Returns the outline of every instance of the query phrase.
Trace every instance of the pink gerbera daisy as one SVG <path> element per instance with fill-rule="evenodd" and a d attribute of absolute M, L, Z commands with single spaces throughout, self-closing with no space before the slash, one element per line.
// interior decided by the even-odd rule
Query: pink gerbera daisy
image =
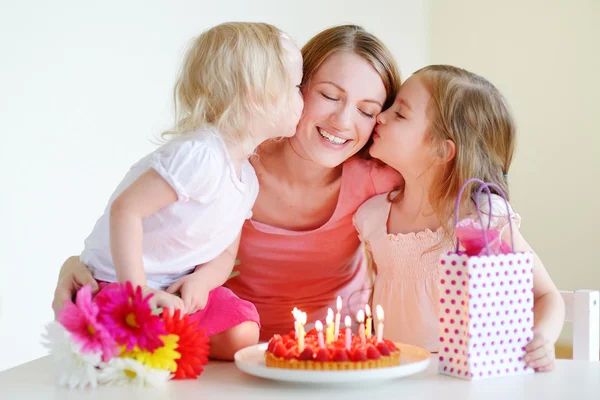
<path fill-rule="evenodd" d="M 119 344 L 125 346 L 128 352 L 136 347 L 142 350 L 153 351 L 164 344 L 159 337 L 167 334 L 159 315 L 153 315 L 148 301 L 151 296 L 143 297 L 142 290 L 139 286 L 134 290 L 130 281 L 125 284 L 117 284 L 114 288 L 108 287 L 101 291 L 95 299 L 101 310 L 98 319 L 106 328 Z"/>
<path fill-rule="evenodd" d="M 119 351 L 117 344 L 103 325 L 98 320 L 98 306 L 92 302 L 91 285 L 85 285 L 77 292 L 75 305 L 70 302 L 66 304 L 64 308 L 60 310 L 58 320 L 66 330 L 70 332 L 73 340 L 80 344 L 82 353 L 101 353 L 103 361 L 107 361 L 116 355 Z"/>

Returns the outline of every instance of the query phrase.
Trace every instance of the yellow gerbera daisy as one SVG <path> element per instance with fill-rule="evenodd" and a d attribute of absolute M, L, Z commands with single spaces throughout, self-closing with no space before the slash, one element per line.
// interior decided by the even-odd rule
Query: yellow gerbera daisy
<path fill-rule="evenodd" d="M 161 335 L 160 338 L 163 342 L 163 346 L 158 348 L 151 352 L 149 351 L 141 351 L 137 346 L 131 351 L 123 351 L 121 357 L 133 358 L 134 359 L 148 367 L 153 369 L 168 370 L 174 373 L 177 368 L 176 360 L 181 358 L 181 354 L 177 351 L 179 336 L 174 334 L 167 335 Z"/>

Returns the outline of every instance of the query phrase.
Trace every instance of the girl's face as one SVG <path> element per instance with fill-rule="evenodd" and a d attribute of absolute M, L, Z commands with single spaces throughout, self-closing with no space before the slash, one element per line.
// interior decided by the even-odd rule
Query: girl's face
<path fill-rule="evenodd" d="M 281 103 L 276 106 L 276 115 L 268 116 L 275 119 L 274 123 L 268 126 L 262 127 L 263 132 L 269 132 L 266 138 L 281 137 L 290 137 L 294 135 L 304 107 L 304 103 L 300 89 L 303 73 L 303 59 L 300 51 L 293 41 L 286 37 L 282 37 L 282 44 L 286 53 L 287 69 L 290 79 L 290 87 L 283 88 L 288 95 L 281 98 L 290 101 L 286 104 Z"/>
<path fill-rule="evenodd" d="M 296 135 L 290 138 L 291 145 L 300 156 L 323 166 L 332 168 L 339 165 L 362 149 L 369 139 L 376 123 L 376 115 L 380 113 L 386 98 L 386 90 L 378 72 L 365 60 L 356 54 L 347 52 L 336 52 L 326 59 L 303 89 L 304 99 L 304 112 L 296 130 Z"/>
<path fill-rule="evenodd" d="M 389 165 L 401 173 L 405 179 L 416 178 L 420 176 L 432 166 L 435 160 L 428 136 L 430 121 L 427 111 L 431 96 L 418 76 L 412 76 L 402 85 L 394 102 L 390 108 L 379 114 L 373 137 L 373 143 L 370 149 L 370 155 Z"/>

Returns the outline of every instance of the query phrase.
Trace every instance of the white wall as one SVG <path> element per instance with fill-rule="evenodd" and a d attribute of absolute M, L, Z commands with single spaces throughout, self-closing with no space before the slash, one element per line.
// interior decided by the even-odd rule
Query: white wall
<path fill-rule="evenodd" d="M 26 0 L 2 1 L 0 13 L 0 127 L 4 133 L 0 146 L 0 164 L 2 191 L 0 198 L 0 370 L 40 357 L 45 353 L 39 343 L 43 325 L 53 318 L 50 305 L 59 267 L 67 256 L 80 252 L 83 241 L 101 212 L 110 193 L 131 164 L 155 146 L 149 141 L 172 122 L 172 88 L 183 51 L 191 37 L 214 24 L 229 20 L 265 21 L 279 26 L 302 44 L 314 34 L 331 25 L 348 22 L 362 24 L 388 44 L 401 64 L 404 76 L 425 63 L 425 12 L 419 0 L 372 0 L 367 3 L 361 0 L 247 1 L 222 0 L 214 1 L 126 1 L 106 0 L 101 2 Z"/>
<path fill-rule="evenodd" d="M 600 101 L 600 0 L 505 0 L 501 1 L 481 0 L 429 0 L 429 62 L 455 64 L 486 76 L 506 95 L 515 113 L 518 125 L 518 149 L 509 178 L 514 206 L 523 218 L 522 233 L 539 254 L 557 285 L 562 289 L 600 289 L 600 264 L 598 256 L 598 243 L 600 239 L 600 120 L 597 115 Z M 568 326 L 563 341 L 569 341 Z"/>

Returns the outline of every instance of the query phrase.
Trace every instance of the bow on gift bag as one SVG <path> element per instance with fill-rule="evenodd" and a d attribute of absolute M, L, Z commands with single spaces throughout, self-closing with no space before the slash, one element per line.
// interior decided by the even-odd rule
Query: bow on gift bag
<path fill-rule="evenodd" d="M 533 332 L 533 252 L 515 252 L 512 226 L 510 222 L 511 211 L 505 194 L 498 185 L 484 182 L 478 179 L 470 179 L 464 184 L 459 193 L 456 206 L 456 230 L 457 242 L 456 251 L 441 255 L 439 264 L 440 278 L 440 317 L 439 321 L 440 333 L 439 373 L 470 380 L 513 375 L 534 372 L 524 363 L 525 346 L 531 340 Z M 500 231 L 491 227 L 492 194 L 490 188 L 494 189 L 504 200 L 507 210 L 512 246 L 502 241 Z M 462 194 L 468 185 L 476 182 L 480 185 L 474 195 L 478 221 L 468 220 L 458 221 Z M 484 223 L 479 201 L 484 189 L 487 193 L 489 210 L 488 223 Z M 460 250 L 461 243 L 464 251 Z"/>

